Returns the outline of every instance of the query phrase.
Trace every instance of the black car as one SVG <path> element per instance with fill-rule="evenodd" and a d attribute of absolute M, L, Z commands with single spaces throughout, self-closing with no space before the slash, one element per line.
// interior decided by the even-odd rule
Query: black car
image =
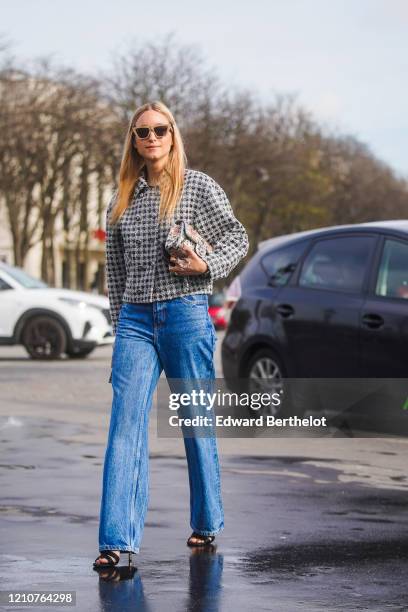
<path fill-rule="evenodd" d="M 242 392 L 239 382 L 244 379 L 261 388 L 282 389 L 282 378 L 408 378 L 408 220 L 393 220 L 322 228 L 273 238 L 260 244 L 257 252 L 234 281 L 235 291 L 239 288 L 240 295 L 232 311 L 228 328 L 222 344 L 222 362 L 224 378 L 229 388 Z"/>

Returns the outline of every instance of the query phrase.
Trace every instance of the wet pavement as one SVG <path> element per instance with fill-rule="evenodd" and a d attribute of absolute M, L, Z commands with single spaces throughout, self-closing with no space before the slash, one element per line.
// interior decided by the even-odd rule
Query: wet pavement
<path fill-rule="evenodd" d="M 126 570 L 127 555 L 123 555 L 120 572 L 107 572 L 104 579 L 91 569 L 98 552 L 97 537 L 102 465 L 111 399 L 111 387 L 107 384 L 110 349 L 102 349 L 85 361 L 38 364 L 27 360 L 19 349 L 2 349 L 0 353 L 0 437 L 2 448 L 0 463 L 0 557 L 1 589 L 76 591 L 76 609 L 82 612 L 135 610 L 164 611 L 242 611 L 257 610 L 289 611 L 408 610 L 408 526 L 406 469 L 408 438 L 219 439 L 225 528 L 216 538 L 216 546 L 205 550 L 187 548 L 186 539 L 190 535 L 188 478 L 182 439 L 157 438 L 154 408 L 150 419 L 150 501 L 140 555 L 134 555 L 135 573 Z M 3 607 L 7 610 L 24 609 L 16 606 Z"/>

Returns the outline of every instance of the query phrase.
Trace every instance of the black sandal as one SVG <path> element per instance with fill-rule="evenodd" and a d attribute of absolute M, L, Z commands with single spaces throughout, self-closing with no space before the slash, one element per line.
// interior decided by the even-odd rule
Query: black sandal
<path fill-rule="evenodd" d="M 119 562 L 120 558 L 116 553 L 110 550 L 103 550 L 105 551 L 101 551 L 100 555 L 96 558 L 94 563 L 93 566 L 94 568 L 98 569 L 106 567 L 112 567 L 116 566 Z M 100 559 L 106 559 L 110 562 L 106 563 L 97 563 L 95 562 Z"/>
<path fill-rule="evenodd" d="M 205 535 L 194 532 L 193 532 L 187 541 L 187 545 L 191 547 L 200 546 L 205 546 L 210 544 L 214 541 L 215 537 L 214 535 L 209 535 L 205 536 Z M 193 537 L 201 540 L 201 542 L 197 543 L 192 542 L 190 541 Z"/>

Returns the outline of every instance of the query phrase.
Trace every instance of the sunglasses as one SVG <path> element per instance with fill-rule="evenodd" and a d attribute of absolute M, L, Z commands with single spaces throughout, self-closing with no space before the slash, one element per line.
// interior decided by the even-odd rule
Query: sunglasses
<path fill-rule="evenodd" d="M 159 125 L 151 127 L 132 127 L 132 132 L 141 140 L 149 138 L 151 132 L 152 130 L 157 138 L 163 138 L 171 127 L 168 123 L 167 125 Z"/>

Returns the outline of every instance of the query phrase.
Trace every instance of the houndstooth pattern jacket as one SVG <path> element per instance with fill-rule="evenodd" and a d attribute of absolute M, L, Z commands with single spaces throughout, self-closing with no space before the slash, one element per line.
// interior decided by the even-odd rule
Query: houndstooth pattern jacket
<path fill-rule="evenodd" d="M 160 200 L 160 187 L 151 187 L 142 175 L 137 182 L 131 203 L 115 226 L 109 225 L 109 217 L 117 196 L 117 189 L 109 202 L 106 214 L 106 276 L 113 331 L 115 335 L 122 302 L 152 302 L 197 293 L 212 293 L 214 280 L 226 277 L 248 252 L 249 242 L 246 230 L 234 215 L 232 208 L 224 191 L 211 177 L 197 170 L 186 169 L 183 191 L 172 220 L 165 220 L 159 223 L 158 215 Z M 177 276 L 169 270 L 163 247 L 170 227 L 176 219 L 182 219 L 194 226 L 197 230 L 213 247 L 214 251 L 202 257 L 208 265 L 208 271 L 199 275 Z"/>

